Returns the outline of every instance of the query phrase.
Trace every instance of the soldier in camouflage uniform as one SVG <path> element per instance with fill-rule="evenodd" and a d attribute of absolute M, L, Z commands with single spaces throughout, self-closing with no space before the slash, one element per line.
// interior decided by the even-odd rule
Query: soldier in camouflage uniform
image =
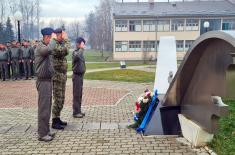
<path fill-rule="evenodd" d="M 51 36 L 53 29 L 49 28 L 45 28 L 41 30 L 42 36 L 43 34 L 43 39 L 39 44 L 36 49 L 35 56 L 35 64 L 37 80 L 36 81 L 36 86 L 38 93 L 38 140 L 47 142 L 53 140 L 55 134 L 51 134 L 49 124 L 51 114 L 52 96 L 52 79 L 54 72 L 53 66 L 52 63 L 52 52 L 53 46 L 50 44 Z"/>
<path fill-rule="evenodd" d="M 67 77 L 67 61 L 66 57 L 68 54 L 70 48 L 70 44 L 69 40 L 64 38 L 63 36 L 65 32 L 63 32 L 61 28 L 55 30 L 56 36 L 57 38 L 52 40 L 54 41 L 55 47 L 52 54 L 53 54 L 53 66 L 55 70 L 55 74 L 53 77 L 53 97 L 54 101 L 52 109 L 52 128 L 60 130 L 63 130 L 64 128 L 67 124 L 67 122 L 63 122 L 60 118 L 60 115 L 64 105 L 65 97 L 65 92 Z"/>

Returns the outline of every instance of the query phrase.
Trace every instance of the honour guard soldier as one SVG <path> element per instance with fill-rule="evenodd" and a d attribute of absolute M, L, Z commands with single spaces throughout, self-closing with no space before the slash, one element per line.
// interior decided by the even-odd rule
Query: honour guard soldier
<path fill-rule="evenodd" d="M 24 74 L 25 80 L 29 79 L 31 76 L 31 62 L 32 54 L 32 50 L 29 46 L 28 42 L 23 42 L 22 51 L 22 59 L 24 71 Z"/>
<path fill-rule="evenodd" d="M 36 81 L 36 86 L 38 93 L 38 140 L 47 142 L 53 140 L 53 139 L 55 135 L 50 132 L 49 122 L 51 113 L 52 97 L 52 79 L 54 72 L 54 70 L 52 64 L 52 48 L 53 48 L 51 44 L 49 44 L 51 39 L 51 34 L 53 33 L 53 29 L 49 28 L 45 28 L 41 30 L 42 36 L 43 34 L 43 39 L 38 45 L 35 52 L 35 64 L 37 80 Z"/>
<path fill-rule="evenodd" d="M 66 36 L 65 32 L 60 28 L 59 28 L 54 31 L 56 35 L 56 38 L 52 40 L 53 44 L 55 44 L 55 48 L 53 50 L 53 63 L 55 71 L 55 75 L 53 77 L 53 97 L 54 101 L 52 109 L 52 128 L 60 130 L 63 130 L 64 128 L 67 124 L 67 122 L 62 121 L 60 118 L 61 112 L 63 108 L 65 99 L 65 92 L 67 77 L 67 61 L 66 57 L 68 54 L 70 47 L 70 43 Z"/>
<path fill-rule="evenodd" d="M 76 39 L 76 48 L 77 48 L 74 52 L 73 50 L 72 59 L 72 66 L 73 74 L 72 78 L 73 84 L 73 117 L 76 118 L 81 118 L 85 116 L 85 112 L 84 114 L 81 110 L 82 97 L 83 87 L 83 80 L 86 69 L 84 55 L 85 40 L 84 39 L 80 37 L 81 38 Z"/>
<path fill-rule="evenodd" d="M 0 68 L 2 80 L 4 81 L 9 78 L 8 75 L 8 63 L 9 65 L 10 59 L 9 54 L 7 49 L 6 46 L 0 44 Z"/>
<path fill-rule="evenodd" d="M 13 80 L 17 80 L 18 79 L 20 75 L 19 76 L 20 72 L 20 68 L 19 65 L 21 61 L 21 53 L 19 47 L 17 47 L 17 42 L 14 40 L 12 43 L 12 47 L 10 49 L 11 60 L 12 74 Z"/>

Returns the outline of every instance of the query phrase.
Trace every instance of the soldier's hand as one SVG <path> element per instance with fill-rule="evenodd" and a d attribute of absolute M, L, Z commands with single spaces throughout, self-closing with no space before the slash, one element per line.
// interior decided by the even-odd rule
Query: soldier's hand
<path fill-rule="evenodd" d="M 69 38 L 68 37 L 68 36 L 66 32 L 64 31 L 62 31 L 62 37 L 64 40 Z"/>
<path fill-rule="evenodd" d="M 50 51 L 51 50 L 53 50 L 55 48 L 56 44 L 55 40 L 51 40 L 49 44 Z"/>
<path fill-rule="evenodd" d="M 85 45 L 84 42 L 81 42 L 80 47 L 81 49 L 85 49 Z"/>
<path fill-rule="evenodd" d="M 55 33 L 52 33 L 51 38 L 51 40 L 56 39 L 57 39 L 57 37 Z"/>

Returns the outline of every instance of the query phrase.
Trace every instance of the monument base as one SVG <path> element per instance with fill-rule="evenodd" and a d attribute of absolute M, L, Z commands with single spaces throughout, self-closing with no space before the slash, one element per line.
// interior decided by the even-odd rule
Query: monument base
<path fill-rule="evenodd" d="M 211 134 L 202 129 L 200 126 L 188 119 L 184 116 L 182 114 L 178 114 L 179 121 L 181 126 L 182 134 L 186 140 L 187 139 L 194 147 L 199 147 L 204 146 L 209 142 L 211 142 L 213 138 L 213 134 Z"/>

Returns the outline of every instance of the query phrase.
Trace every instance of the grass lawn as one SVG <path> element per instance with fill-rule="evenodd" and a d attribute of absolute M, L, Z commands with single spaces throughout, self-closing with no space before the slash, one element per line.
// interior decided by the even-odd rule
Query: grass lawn
<path fill-rule="evenodd" d="M 120 63 L 116 62 L 111 63 L 107 63 L 103 62 L 105 63 L 87 63 L 86 65 L 86 69 L 98 69 L 107 68 L 120 67 Z M 141 62 L 126 62 L 127 67 L 130 66 L 137 66 L 146 65 L 148 64 L 144 64 Z M 68 71 L 71 71 L 72 69 L 72 64 L 70 63 L 68 63 Z"/>
<path fill-rule="evenodd" d="M 229 105 L 230 112 L 229 116 L 225 117 L 220 119 L 219 124 L 220 122 L 220 128 L 218 134 L 216 134 L 213 140 L 209 145 L 218 155 L 235 155 L 235 100 L 233 99 L 234 100 L 225 99 L 224 102 L 228 105 Z"/>
<path fill-rule="evenodd" d="M 143 71 L 132 70 L 126 69 L 122 69 L 124 70 L 117 70 L 105 71 L 90 73 L 86 73 L 85 75 L 85 79 L 94 80 L 101 80 L 118 81 L 132 82 L 143 83 L 154 82 L 155 74 L 156 73 L 151 73 Z"/>
<path fill-rule="evenodd" d="M 234 66 L 230 66 L 228 72 L 227 70 L 226 81 L 227 93 L 227 97 L 222 100 L 229 106 L 230 113 L 229 116 L 221 118 L 219 122 L 220 126 L 219 132 L 216 134 L 213 140 L 209 145 L 213 151 L 214 150 L 218 155 L 235 155 L 235 68 Z M 228 99 L 231 98 L 233 99 Z"/>
<path fill-rule="evenodd" d="M 85 54 L 84 57 L 85 55 L 85 60 L 88 62 L 104 62 L 107 57 L 113 58 L 112 57 L 112 53 L 113 55 L 112 51 L 107 52 L 107 51 L 104 52 L 104 56 L 103 58 L 100 51 L 92 50 L 85 50 Z M 70 50 L 68 57 L 67 55 L 67 60 L 70 61 L 71 61 L 72 50 L 71 52 Z"/>

